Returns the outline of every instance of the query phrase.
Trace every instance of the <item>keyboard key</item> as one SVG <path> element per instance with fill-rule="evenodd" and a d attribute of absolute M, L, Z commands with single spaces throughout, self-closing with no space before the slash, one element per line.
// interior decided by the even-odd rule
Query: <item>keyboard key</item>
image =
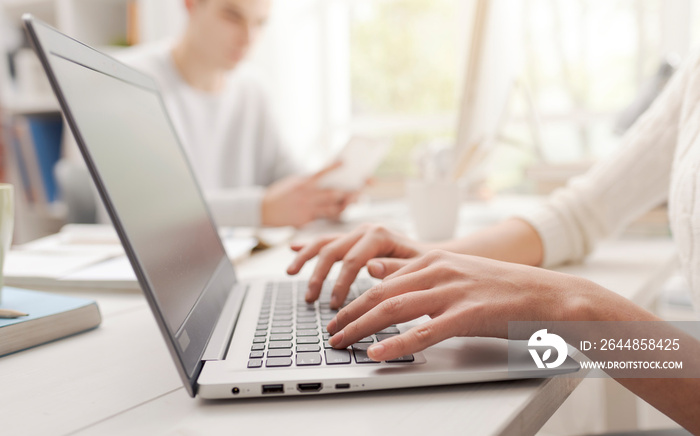
<path fill-rule="evenodd" d="M 266 337 L 255 337 L 253 341 L 254 344 L 264 344 L 266 341 Z"/>
<path fill-rule="evenodd" d="M 297 334 L 297 337 L 312 336 L 318 336 L 318 331 L 314 329 L 307 329 L 305 330 L 298 330 L 296 334 Z"/>
<path fill-rule="evenodd" d="M 350 364 L 351 362 L 350 352 L 348 350 L 344 350 L 326 349 L 325 352 L 325 360 L 328 365 L 345 364 Z"/>
<path fill-rule="evenodd" d="M 289 357 L 278 357 L 276 358 L 268 358 L 266 361 L 266 367 L 284 367 L 291 366 L 292 364 L 292 359 Z"/>
<path fill-rule="evenodd" d="M 298 353 L 296 356 L 296 366 L 302 366 L 321 365 L 321 357 L 320 353 L 312 353 L 307 352 L 303 353 Z"/>
<path fill-rule="evenodd" d="M 328 341 L 324 341 L 323 343 L 324 349 L 331 349 L 333 348 L 329 343 Z"/>
<path fill-rule="evenodd" d="M 267 336 L 267 330 L 257 330 L 256 329 L 255 334 L 256 337 Z"/>
<path fill-rule="evenodd" d="M 297 353 L 314 352 L 320 352 L 320 346 L 316 344 L 306 344 L 302 345 L 297 345 L 296 350 Z"/>
<path fill-rule="evenodd" d="M 373 283 L 371 280 L 363 279 L 359 279 L 354 282 L 354 287 L 359 295 L 369 290 L 373 285 Z"/>
<path fill-rule="evenodd" d="M 317 325 L 314 321 L 314 323 L 300 323 L 298 322 L 296 326 L 297 329 L 300 330 L 314 329 L 314 331 L 317 327 Z"/>
<path fill-rule="evenodd" d="M 304 324 L 313 324 L 313 327 L 310 328 L 316 328 L 316 319 L 314 318 L 307 319 L 305 318 L 297 318 L 297 329 L 300 329 L 299 325 Z"/>
<path fill-rule="evenodd" d="M 278 334 L 291 334 L 292 332 L 292 328 L 290 327 L 280 327 L 276 328 L 272 328 L 271 330 L 271 334 L 275 335 Z"/>
<path fill-rule="evenodd" d="M 249 361 L 247 367 L 250 368 L 258 368 L 262 367 L 262 359 L 252 359 L 250 360 Z"/>
<path fill-rule="evenodd" d="M 292 322 L 290 321 L 281 321 L 277 322 L 273 322 L 272 324 L 272 328 L 279 328 L 286 327 L 290 327 L 292 326 Z"/>
<path fill-rule="evenodd" d="M 297 307 L 297 312 L 298 314 L 305 313 L 315 313 L 317 308 L 313 305 L 309 305 L 305 304 Z"/>
<path fill-rule="evenodd" d="M 407 363 L 414 362 L 414 360 L 415 360 L 413 355 L 405 355 L 407 356 L 402 356 L 396 359 L 390 360 L 386 362 L 390 363 Z"/>
<path fill-rule="evenodd" d="M 376 333 L 377 340 L 378 342 L 382 341 L 391 337 L 397 336 L 397 334 L 382 334 L 378 333 L 377 335 Z"/>
<path fill-rule="evenodd" d="M 309 336 L 307 337 L 297 337 L 296 342 L 298 344 L 319 344 L 321 340 L 317 337 Z"/>
<path fill-rule="evenodd" d="M 355 344 L 354 344 L 350 347 L 354 350 L 352 351 L 365 351 L 366 353 L 367 349 L 373 344 L 365 343 L 357 343 Z"/>
<path fill-rule="evenodd" d="M 251 346 L 251 351 L 260 351 L 265 349 L 265 345 L 263 344 L 255 344 Z"/>
<path fill-rule="evenodd" d="M 291 321 L 292 320 L 292 316 L 291 314 L 289 315 L 275 315 L 273 318 L 273 322 L 287 321 Z"/>
<path fill-rule="evenodd" d="M 371 359 L 368 357 L 366 349 L 362 350 L 363 349 L 356 349 L 354 345 L 353 347 L 353 351 L 356 363 L 361 364 L 368 364 L 375 363 L 373 364 L 380 363 Z M 359 344 L 362 345 L 369 345 L 367 344 Z"/>
<path fill-rule="evenodd" d="M 249 358 L 254 359 L 259 359 L 264 357 L 264 352 L 262 351 L 252 351 L 249 356 Z"/>
<path fill-rule="evenodd" d="M 292 350 L 290 349 L 274 349 L 268 351 L 267 356 L 268 358 L 285 357 L 291 357 L 292 355 Z"/>
<path fill-rule="evenodd" d="M 380 334 L 398 334 L 400 333 L 399 329 L 395 326 L 391 326 L 384 329 L 379 332 L 376 333 Z"/>
<path fill-rule="evenodd" d="M 271 335 L 269 339 L 271 340 L 269 341 L 291 341 L 293 337 L 292 336 L 291 334 L 277 334 L 275 335 Z"/>
<path fill-rule="evenodd" d="M 270 342 L 269 345 L 269 349 L 291 349 L 292 347 L 292 342 L 288 341 L 278 341 L 274 342 Z"/>
<path fill-rule="evenodd" d="M 371 336 L 362 339 L 357 342 L 360 343 L 370 343 L 370 344 L 374 342 L 373 336 L 372 338 Z"/>

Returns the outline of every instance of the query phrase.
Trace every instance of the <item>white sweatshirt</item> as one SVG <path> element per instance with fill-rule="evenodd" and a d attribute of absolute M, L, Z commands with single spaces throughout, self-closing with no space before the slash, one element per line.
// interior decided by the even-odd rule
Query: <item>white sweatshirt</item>
<path fill-rule="evenodd" d="M 693 290 L 695 307 L 700 310 L 700 136 L 700 57 L 693 57 L 680 69 L 658 99 L 623 138 L 623 144 L 614 155 L 598 164 L 586 174 L 571 181 L 566 187 L 554 193 L 543 209 L 522 217 L 532 224 L 541 236 L 544 247 L 544 267 L 571 261 L 579 261 L 591 251 L 598 240 L 616 233 L 648 210 L 668 200 L 671 228 L 683 269 Z"/>
<path fill-rule="evenodd" d="M 157 81 L 170 117 L 186 151 L 218 225 L 239 226 L 259 226 L 261 222 L 261 204 L 265 188 L 275 181 L 298 172 L 299 168 L 282 144 L 267 96 L 249 65 L 241 64 L 229 75 L 223 91 L 215 94 L 206 93 L 192 87 L 181 77 L 172 60 L 172 43 L 159 43 L 134 49 L 120 55 L 121 61 L 150 75 Z"/>

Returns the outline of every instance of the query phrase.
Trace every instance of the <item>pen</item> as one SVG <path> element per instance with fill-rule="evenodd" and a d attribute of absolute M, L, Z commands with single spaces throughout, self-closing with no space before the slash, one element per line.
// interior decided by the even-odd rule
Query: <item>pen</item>
<path fill-rule="evenodd" d="M 10 318 L 16 318 L 26 316 L 29 314 L 18 311 L 9 309 L 0 309 L 0 319 Z"/>

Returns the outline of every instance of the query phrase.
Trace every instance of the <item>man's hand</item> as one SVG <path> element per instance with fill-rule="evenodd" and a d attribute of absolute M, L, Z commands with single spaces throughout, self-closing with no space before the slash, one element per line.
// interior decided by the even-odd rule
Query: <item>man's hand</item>
<path fill-rule="evenodd" d="M 317 186 L 320 179 L 325 175 L 339 167 L 342 163 L 335 163 L 310 176 L 291 176 L 274 183 L 268 187 L 263 198 L 262 207 L 262 224 L 269 226 L 292 226 L 299 227 L 319 218 L 338 219 L 347 206 L 356 200 L 357 192 L 347 192 L 330 189 L 322 189 Z"/>

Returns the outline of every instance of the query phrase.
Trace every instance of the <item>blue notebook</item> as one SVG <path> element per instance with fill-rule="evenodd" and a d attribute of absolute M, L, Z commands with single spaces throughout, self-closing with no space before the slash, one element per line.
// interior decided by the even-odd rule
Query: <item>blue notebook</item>
<path fill-rule="evenodd" d="M 9 287 L 4 287 L 0 295 L 0 308 L 15 310 L 29 314 L 28 316 L 11 319 L 0 319 L 0 356 L 22 350 L 52 341 L 97 327 L 101 321 L 101 316 L 96 302 L 88 299 L 71 297 L 51 293 L 27 290 Z"/>

